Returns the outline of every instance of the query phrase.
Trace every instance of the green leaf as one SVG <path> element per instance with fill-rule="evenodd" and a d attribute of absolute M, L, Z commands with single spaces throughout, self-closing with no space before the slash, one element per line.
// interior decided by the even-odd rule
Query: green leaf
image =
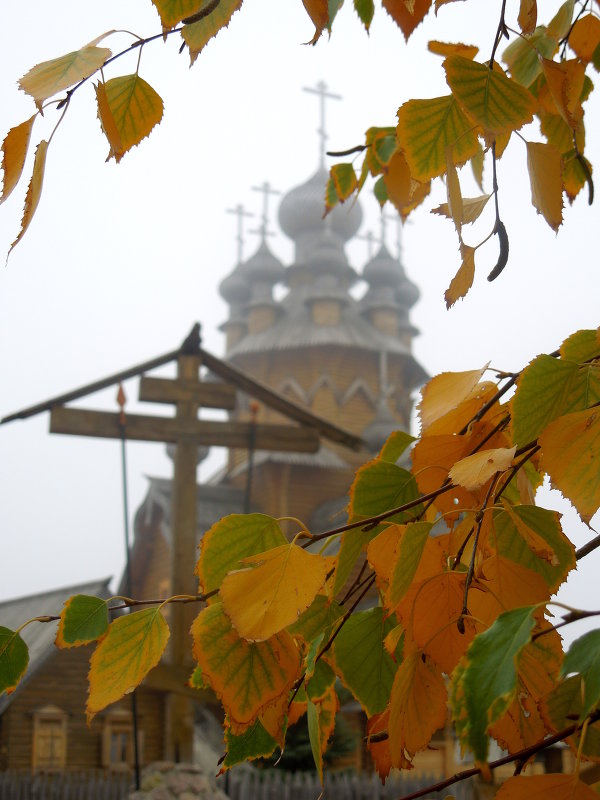
<path fill-rule="evenodd" d="M 61 614 L 55 643 L 60 648 L 67 648 L 86 644 L 100 638 L 106 634 L 109 626 L 108 605 L 106 600 L 94 596 L 76 595 L 67 600 Z"/>
<path fill-rule="evenodd" d="M 395 626 L 395 621 L 390 618 L 384 619 L 383 609 L 379 606 L 368 610 L 355 613 L 348 619 L 335 639 L 334 648 L 336 659 L 335 669 L 343 682 L 361 704 L 369 716 L 384 710 L 388 702 L 396 668 L 396 664 L 384 648 L 383 639 Z"/>
<path fill-rule="evenodd" d="M 581 330 L 568 337 L 563 343 L 560 348 L 561 358 L 576 362 L 580 364 L 586 361 L 596 358 L 600 358 L 600 330 L 595 329 L 589 330 Z"/>
<path fill-rule="evenodd" d="M 34 98 L 37 107 L 41 108 L 43 101 L 95 73 L 111 55 L 110 49 L 91 46 L 86 46 L 77 51 L 72 52 L 58 58 L 44 62 L 34 67 L 24 76 L 19 81 L 20 88 Z"/>
<path fill-rule="evenodd" d="M 396 563 L 390 580 L 389 601 L 392 606 L 396 606 L 404 596 L 411 585 L 432 527 L 432 523 L 426 522 L 409 523 L 401 537 L 397 553 Z"/>
<path fill-rule="evenodd" d="M 200 690 L 202 690 L 210 688 L 210 684 L 205 681 L 203 676 L 202 669 L 198 666 L 196 666 L 190 677 L 188 683 L 190 687 Z"/>
<path fill-rule="evenodd" d="M 339 604 L 331 600 L 325 595 L 319 594 L 305 612 L 299 617 L 297 621 L 288 627 L 288 632 L 295 636 L 299 634 L 307 643 L 311 643 L 316 637 L 323 633 L 328 637 L 335 622 L 343 616 L 343 611 Z"/>
<path fill-rule="evenodd" d="M 228 26 L 233 14 L 242 6 L 242 0 L 222 0 L 210 14 L 196 22 L 183 26 L 182 37 L 188 46 L 190 53 L 190 62 L 193 64 L 205 45 L 223 28 Z"/>
<path fill-rule="evenodd" d="M 398 112 L 398 138 L 403 148 L 413 178 L 423 181 L 445 173 L 447 168 L 446 151 L 451 146 L 453 163 L 461 164 L 476 154 L 478 147 L 478 141 L 472 121 L 467 117 L 452 95 L 425 100 L 411 100 L 401 106 Z"/>
<path fill-rule="evenodd" d="M 537 102 L 531 93 L 516 81 L 505 76 L 502 72 L 490 69 L 485 65 L 460 56 L 449 56 L 444 63 L 446 78 L 455 98 L 467 114 L 490 135 L 509 133 L 520 128 L 532 120 L 533 114 L 537 109 Z"/>
<path fill-rule="evenodd" d="M 307 683 L 306 688 L 307 694 L 310 699 L 314 701 L 324 697 L 324 696 L 334 683 L 336 678 L 334 671 L 322 658 L 315 665 L 314 673 Z"/>
<path fill-rule="evenodd" d="M 574 673 L 581 675 L 583 692 L 580 719 L 584 719 L 600 701 L 600 630 L 593 630 L 583 635 L 572 643 L 565 657 L 560 674 L 564 676 Z"/>
<path fill-rule="evenodd" d="M 333 180 L 337 196 L 342 203 L 357 189 L 357 180 L 354 168 L 351 163 L 341 163 L 333 166 L 330 171 L 331 179 Z"/>
<path fill-rule="evenodd" d="M 516 690 L 517 680 L 517 658 L 520 652 L 529 641 L 535 622 L 533 617 L 537 606 L 527 606 L 502 613 L 488 630 L 475 637 L 455 672 L 451 700 L 455 719 L 461 720 L 458 730 L 462 744 L 472 749 L 476 761 L 483 762 L 487 760 L 488 744 L 487 730 L 506 710 L 512 701 Z"/>
<path fill-rule="evenodd" d="M 389 198 L 385 181 L 385 178 L 382 176 L 378 178 L 373 187 L 373 193 L 381 208 L 383 208 L 385 203 Z"/>
<path fill-rule="evenodd" d="M 321 783 L 323 779 L 323 768 L 320 741 L 319 716 L 317 706 L 310 700 L 308 700 L 307 711 L 307 717 L 309 737 L 313 757 Z"/>
<path fill-rule="evenodd" d="M 574 12 L 574 0 L 567 0 L 559 9 L 548 25 L 548 33 L 552 35 L 558 42 L 564 38 L 569 32 Z"/>
<path fill-rule="evenodd" d="M 253 725 L 239 735 L 234 734 L 230 729 L 226 729 L 225 740 L 227 752 L 223 764 L 223 768 L 227 769 L 232 767 L 236 764 L 259 758 L 266 758 L 273 754 L 278 745 L 275 739 L 269 734 L 260 721 L 256 720 Z"/>
<path fill-rule="evenodd" d="M 349 520 L 351 522 L 377 515 L 415 500 L 420 496 L 414 476 L 405 469 L 393 463 L 376 458 L 359 469 L 350 491 Z M 422 507 L 416 506 L 408 511 L 399 513 L 389 518 L 387 522 L 401 523 L 419 513 Z"/>
<path fill-rule="evenodd" d="M 29 661 L 28 647 L 19 634 L 7 628 L 0 626 L 0 695 L 6 692 L 8 694 L 12 693 L 22 678 L 27 668 Z"/>
<path fill-rule="evenodd" d="M 163 27 L 167 29 L 172 27 L 183 19 L 193 15 L 202 9 L 202 7 L 207 5 L 207 0 L 152 0 L 160 16 Z"/>
<path fill-rule="evenodd" d="M 554 553 L 557 563 L 553 564 L 536 556 L 521 534 L 511 516 L 505 511 L 494 512 L 493 525 L 499 554 L 541 575 L 548 584 L 550 592 L 556 591 L 569 572 L 576 564 L 574 546 L 563 532 L 560 522 L 560 515 L 556 512 L 536 506 L 518 505 L 512 507 L 512 512 L 529 528 L 545 541 Z"/>
<path fill-rule="evenodd" d="M 565 414 L 585 409 L 600 401 L 600 368 L 593 365 L 581 367 L 575 362 L 562 359 L 556 359 L 548 355 L 540 355 L 531 362 L 519 378 L 517 389 L 512 402 L 513 441 L 518 445 L 524 445 L 535 440 L 552 421 Z"/>
<path fill-rule="evenodd" d="M 525 87 L 529 87 L 543 70 L 538 56 L 541 55 L 546 58 L 552 58 L 558 48 L 556 40 L 549 36 L 545 27 L 540 25 L 530 37 L 517 37 L 504 51 L 502 57 L 505 63 L 509 66 L 512 77 Z"/>
<path fill-rule="evenodd" d="M 169 636 L 169 629 L 159 607 L 153 607 L 120 617 L 111 623 L 107 634 L 97 646 L 90 661 L 89 688 L 86 712 L 88 723 L 100 711 L 136 688 L 151 669 L 158 664 L 164 652 Z"/>
<path fill-rule="evenodd" d="M 359 18 L 365 27 L 368 32 L 374 15 L 374 4 L 373 0 L 354 0 L 354 8 Z"/>
<path fill-rule="evenodd" d="M 398 430 L 391 434 L 383 446 L 378 456 L 380 460 L 392 463 L 396 463 L 409 446 L 417 439 L 404 431 Z"/>
<path fill-rule="evenodd" d="M 222 519 L 210 528 L 203 537 L 201 545 L 201 554 L 196 571 L 204 592 L 209 592 L 219 588 L 226 574 L 230 571 L 242 567 L 241 561 L 245 558 L 288 543 L 276 519 L 263 514 L 232 514 Z"/>

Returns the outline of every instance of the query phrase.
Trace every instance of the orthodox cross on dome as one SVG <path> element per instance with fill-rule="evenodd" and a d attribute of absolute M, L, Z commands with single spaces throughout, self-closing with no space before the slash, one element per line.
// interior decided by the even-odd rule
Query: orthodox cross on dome
<path fill-rule="evenodd" d="M 379 240 L 382 247 L 386 246 L 387 222 L 391 217 L 387 217 L 383 212 L 380 215 L 380 238 Z"/>
<path fill-rule="evenodd" d="M 322 80 L 317 83 L 316 87 L 303 87 L 303 91 L 315 94 L 319 97 L 320 105 L 320 126 L 317 131 L 320 138 L 320 154 L 319 167 L 325 168 L 325 159 L 327 135 L 326 130 L 326 114 L 325 103 L 326 99 L 342 100 L 341 96 L 327 91 L 327 84 Z"/>
<path fill-rule="evenodd" d="M 396 242 L 397 256 L 398 260 L 401 260 L 402 250 L 402 240 L 403 222 L 402 218 L 399 214 L 397 215 L 391 215 L 386 217 L 387 220 L 396 223 Z"/>
<path fill-rule="evenodd" d="M 361 234 L 356 236 L 357 239 L 366 240 L 367 244 L 368 259 L 370 260 L 373 255 L 373 250 L 375 237 L 372 231 L 368 230 L 365 234 Z"/>
<path fill-rule="evenodd" d="M 237 244 L 237 263 L 241 265 L 243 257 L 243 246 L 244 242 L 243 233 L 243 222 L 244 218 L 249 218 L 255 216 L 250 212 L 246 211 L 242 204 L 238 204 L 235 208 L 230 209 L 226 209 L 226 213 L 235 214 L 237 217 L 237 234 L 236 238 Z"/>
<path fill-rule="evenodd" d="M 263 243 L 268 235 L 274 235 L 268 231 L 268 215 L 269 195 L 280 195 L 281 191 L 273 189 L 268 181 L 266 181 L 260 186 L 254 186 L 250 188 L 254 191 L 261 192 L 263 195 L 263 210 L 261 220 L 261 224 L 259 228 L 250 232 L 260 232 Z"/>

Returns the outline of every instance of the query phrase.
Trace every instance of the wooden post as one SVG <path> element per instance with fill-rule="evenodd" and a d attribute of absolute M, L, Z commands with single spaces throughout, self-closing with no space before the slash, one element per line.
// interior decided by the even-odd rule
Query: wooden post
<path fill-rule="evenodd" d="M 197 580 L 194 573 L 194 568 L 197 557 L 196 538 L 197 528 L 196 477 L 198 444 L 194 437 L 182 435 L 178 440 L 175 449 L 172 507 L 171 592 L 175 594 L 197 594 Z M 169 731 L 167 756 L 173 760 L 191 762 L 193 758 L 194 709 L 191 700 L 183 695 L 171 695 L 169 699 L 167 727 Z M 171 629 L 171 661 L 175 668 L 189 664 L 192 672 L 190 627 L 198 608 L 191 604 L 174 604 L 172 608 Z M 177 378 L 181 381 L 198 381 L 200 358 L 195 355 L 181 355 L 178 359 Z M 198 404 L 192 400 L 177 401 L 176 416 L 182 420 L 196 420 L 198 412 Z"/>

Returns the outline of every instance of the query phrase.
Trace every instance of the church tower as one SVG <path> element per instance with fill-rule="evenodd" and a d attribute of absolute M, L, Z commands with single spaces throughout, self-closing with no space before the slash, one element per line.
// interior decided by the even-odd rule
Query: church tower
<path fill-rule="evenodd" d="M 225 359 L 290 400 L 364 438 L 369 451 L 375 454 L 392 430 L 409 428 L 412 390 L 426 380 L 426 373 L 411 354 L 412 339 L 417 332 L 409 321 L 409 311 L 418 298 L 418 290 L 407 277 L 400 261 L 392 256 L 384 243 L 384 221 L 379 251 L 365 264 L 360 277 L 348 261 L 345 245 L 357 235 L 363 216 L 359 202 L 338 206 L 323 220 L 325 187 L 329 176 L 325 166 L 324 100 L 330 96 L 321 82 L 314 91 L 321 99 L 321 143 L 319 168 L 307 181 L 287 192 L 279 202 L 278 219 L 281 231 L 293 241 L 295 251 L 292 263 L 284 267 L 268 245 L 268 201 L 273 192 L 268 184 L 263 184 L 264 204 L 258 250 L 244 262 L 239 249 L 238 264 L 220 285 L 220 293 L 229 305 L 229 316 L 221 328 L 227 334 Z M 367 457 L 326 442 L 315 455 L 256 452 L 252 460 L 252 508 L 276 516 L 297 516 L 315 533 L 341 523 L 332 517 L 344 507 L 354 472 Z M 248 452 L 232 451 L 222 481 L 242 489 L 247 479 Z M 259 421 L 280 421 L 275 412 L 244 403 L 235 413 L 237 419 L 249 419 L 253 413 Z M 367 285 L 358 296 L 352 289 Z M 237 207 L 241 227 L 243 208 Z"/>

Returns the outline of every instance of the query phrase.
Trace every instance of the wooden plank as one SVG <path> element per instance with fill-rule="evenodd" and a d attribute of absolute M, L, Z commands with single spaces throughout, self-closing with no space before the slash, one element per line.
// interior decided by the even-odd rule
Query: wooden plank
<path fill-rule="evenodd" d="M 231 410 L 235 410 L 237 389 L 229 384 L 180 379 L 174 380 L 142 376 L 139 389 L 139 399 L 143 401 L 173 404 L 179 402 L 194 402 L 203 407 Z"/>
<path fill-rule="evenodd" d="M 247 449 L 249 441 L 251 422 L 241 422 L 197 420 L 185 420 L 174 418 L 127 414 L 125 436 L 129 440 L 175 443 L 181 439 L 191 439 L 196 446 L 203 445 Z M 50 423 L 50 432 L 94 437 L 120 439 L 122 434 L 117 413 L 60 407 L 56 407 L 51 410 Z M 317 431 L 311 428 L 282 425 L 258 423 L 255 432 L 255 449 L 260 450 L 302 452 L 316 452 L 319 447 L 319 436 Z"/>

